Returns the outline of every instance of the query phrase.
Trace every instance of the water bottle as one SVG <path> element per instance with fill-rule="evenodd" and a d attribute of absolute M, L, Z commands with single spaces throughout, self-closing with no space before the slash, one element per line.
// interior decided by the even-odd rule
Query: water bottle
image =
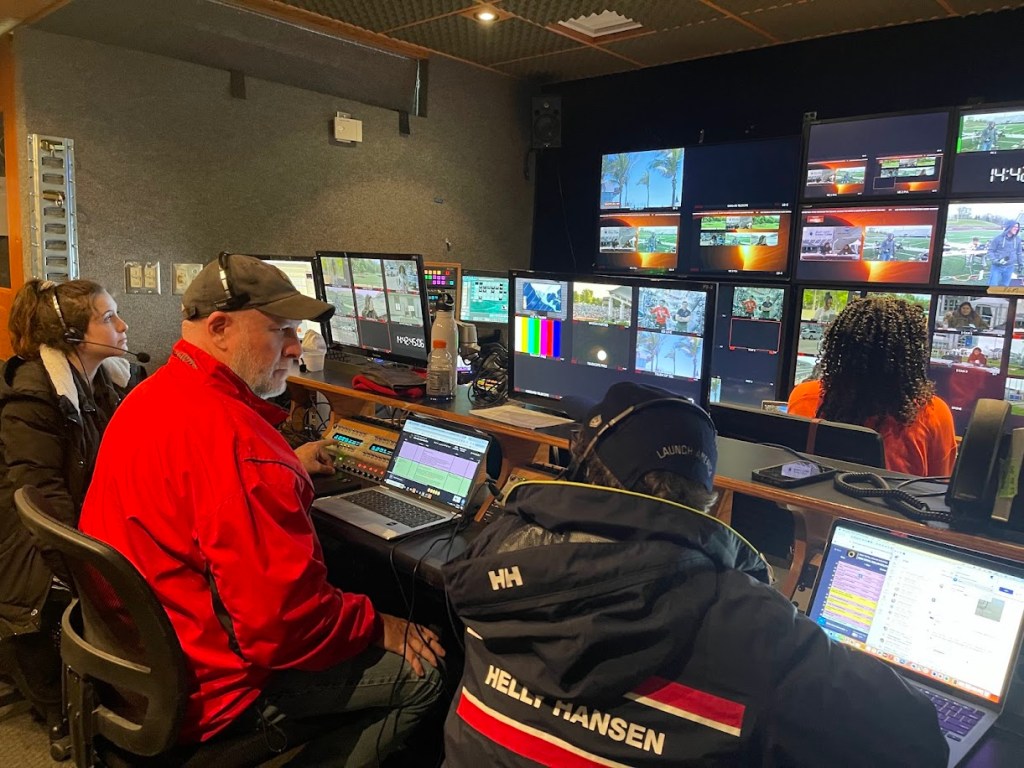
<path fill-rule="evenodd" d="M 433 324 L 431 328 L 431 342 L 441 339 L 445 341 L 447 350 L 454 360 L 458 352 L 458 332 L 451 304 L 439 301 L 437 307 Z"/>
<path fill-rule="evenodd" d="M 447 347 L 447 343 L 444 339 L 438 338 L 432 341 L 432 350 L 428 358 L 427 365 L 426 392 L 427 397 L 437 400 L 450 400 L 454 397 L 456 382 L 456 370 L 453 358 Z"/>

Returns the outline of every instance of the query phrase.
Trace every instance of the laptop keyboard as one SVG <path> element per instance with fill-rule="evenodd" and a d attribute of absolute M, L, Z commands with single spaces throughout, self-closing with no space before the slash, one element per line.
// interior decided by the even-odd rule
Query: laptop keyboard
<path fill-rule="evenodd" d="M 413 528 L 439 520 L 447 519 L 443 516 L 432 512 L 398 498 L 371 489 L 345 497 L 350 501 L 385 517 Z"/>
<path fill-rule="evenodd" d="M 940 727 L 946 737 L 956 741 L 962 740 L 979 721 L 984 712 L 930 690 L 918 687 L 918 689 L 931 700 L 937 711 Z"/>

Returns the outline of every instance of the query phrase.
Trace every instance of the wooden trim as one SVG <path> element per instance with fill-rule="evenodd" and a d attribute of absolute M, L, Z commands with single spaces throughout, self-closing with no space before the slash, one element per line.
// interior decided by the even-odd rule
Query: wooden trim
<path fill-rule="evenodd" d="M 3 124 L 5 151 L 5 172 L 7 192 L 7 208 L 0 215 L 7 215 L 9 238 L 9 250 L 10 288 L 0 287 L 0 358 L 6 359 L 13 355 L 7 328 L 7 321 L 14 295 L 25 282 L 22 227 L 21 178 L 18 160 L 22 153 L 22 145 L 18 138 L 15 84 L 15 62 L 12 34 L 0 35 L 0 111 L 3 115 Z"/>

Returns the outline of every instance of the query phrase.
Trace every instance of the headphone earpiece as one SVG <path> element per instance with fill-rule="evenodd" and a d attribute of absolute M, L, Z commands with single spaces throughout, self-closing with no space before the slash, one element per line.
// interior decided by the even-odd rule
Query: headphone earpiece
<path fill-rule="evenodd" d="M 230 253 L 223 251 L 218 256 L 221 283 L 225 292 L 225 298 L 213 304 L 216 310 L 226 312 L 240 310 L 250 302 L 250 296 L 247 292 L 236 293 L 230 276 Z"/>
<path fill-rule="evenodd" d="M 81 329 L 69 327 L 64 317 L 57 294 L 57 286 L 54 282 L 49 285 L 52 287 L 51 298 L 55 313 L 64 331 L 63 338 L 64 342 L 72 345 L 84 342 L 84 333 Z"/>
<path fill-rule="evenodd" d="M 84 342 L 84 336 L 79 329 L 69 329 L 64 334 L 63 338 L 66 343 L 73 344 L 78 344 Z"/>

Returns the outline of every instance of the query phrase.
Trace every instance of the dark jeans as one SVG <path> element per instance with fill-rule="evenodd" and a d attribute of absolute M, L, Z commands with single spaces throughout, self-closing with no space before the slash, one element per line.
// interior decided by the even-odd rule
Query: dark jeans
<path fill-rule="evenodd" d="M 62 713 L 62 667 L 59 649 L 59 631 L 62 615 L 70 600 L 69 592 L 53 588 L 43 605 L 39 631 L 15 636 L 5 639 L 11 664 L 11 673 L 19 690 L 40 716 L 45 718 L 51 726 L 60 720 Z"/>
<path fill-rule="evenodd" d="M 330 728 L 310 741 L 287 765 L 292 766 L 376 766 L 394 749 L 402 744 L 403 740 L 441 696 L 443 685 L 440 673 L 424 661 L 426 673 L 423 678 L 418 678 L 402 657 L 378 648 L 372 648 L 353 659 L 321 672 L 287 670 L 275 672 L 263 693 L 264 719 L 272 726 L 289 721 L 316 719 L 321 722 L 326 716 L 338 715 L 337 728 Z"/>

